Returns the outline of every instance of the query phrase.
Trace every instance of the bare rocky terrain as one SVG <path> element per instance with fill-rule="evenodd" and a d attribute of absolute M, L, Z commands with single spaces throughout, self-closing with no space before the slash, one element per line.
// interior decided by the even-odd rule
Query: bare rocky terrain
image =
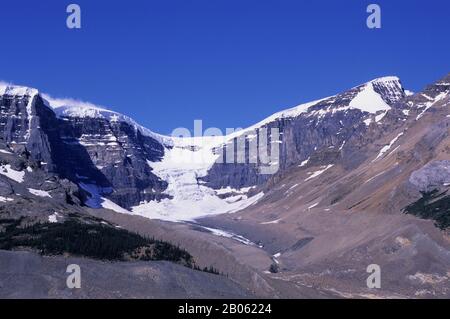
<path fill-rule="evenodd" d="M 43 257 L 35 253 L 27 252 L 20 252 L 0 251 L 0 298 L 56 298 L 71 299 L 94 298 L 231 298 L 249 298 L 253 296 L 225 277 L 192 270 L 185 267 L 168 262 L 159 261 L 149 262 L 103 262 L 85 258 L 65 257 L 58 256 L 50 257 Z M 67 265 L 76 264 L 81 267 L 81 289 L 68 289 L 66 283 L 68 273 L 66 273 Z"/>

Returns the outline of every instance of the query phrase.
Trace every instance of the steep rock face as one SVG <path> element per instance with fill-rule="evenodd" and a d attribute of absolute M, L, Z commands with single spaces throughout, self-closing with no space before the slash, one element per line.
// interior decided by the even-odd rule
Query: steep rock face
<path fill-rule="evenodd" d="M 57 115 L 46 100 L 34 89 L 7 85 L 0 87 L 0 140 L 14 152 L 32 160 L 36 166 L 41 167 L 47 172 L 67 179 L 79 185 L 94 185 L 102 196 L 107 196 L 123 207 L 129 207 L 145 200 L 153 200 L 168 196 L 160 194 L 168 185 L 152 173 L 147 161 L 157 161 L 164 155 L 164 149 L 161 143 L 144 132 L 133 127 L 132 123 L 115 118 L 91 117 L 78 117 L 66 112 Z"/>
<path fill-rule="evenodd" d="M 401 120 L 404 115 L 401 111 L 408 105 L 402 105 L 393 110 L 393 106 L 406 96 L 398 77 L 386 77 L 371 81 L 340 94 L 321 100 L 306 104 L 275 114 L 266 120 L 243 132 L 241 136 L 248 135 L 246 139 L 246 163 L 215 163 L 203 180 L 211 187 L 218 188 L 229 185 L 238 188 L 265 183 L 271 176 L 267 174 L 261 174 L 261 163 L 251 163 L 248 153 L 250 140 L 263 128 L 267 129 L 269 136 L 267 140 L 268 145 L 278 143 L 279 147 L 278 174 L 295 165 L 305 166 L 312 163 L 316 165 L 331 165 L 339 162 L 349 169 L 356 167 L 366 159 L 368 154 L 359 153 L 360 148 L 401 124 Z M 280 137 L 279 142 L 271 140 L 270 133 L 272 128 L 278 130 Z M 224 145 L 222 150 L 225 159 L 227 150 Z M 262 146 L 258 142 L 258 150 Z"/>
<path fill-rule="evenodd" d="M 38 99 L 38 94 L 37 90 L 28 88 L 21 88 L 10 86 L 0 87 L 0 138 L 14 149 L 20 152 L 31 148 L 33 152 L 32 156 L 37 160 L 45 162 L 50 166 L 52 165 L 51 158 L 51 153 L 48 139 L 42 135 L 42 129 L 40 125 L 40 118 L 38 114 L 46 111 L 35 105 Z"/>
<path fill-rule="evenodd" d="M 62 211 L 66 213 L 80 208 L 82 196 L 76 184 L 58 174 L 47 171 L 47 165 L 43 165 L 38 161 L 32 158 L 24 145 L 22 153 L 14 153 L 12 145 L 8 146 L 6 143 L 0 142 L 0 207 L 0 217 L 5 218 L 22 216 L 26 216 L 34 220 L 47 221 L 49 216 L 57 211 L 62 215 Z"/>
<path fill-rule="evenodd" d="M 422 91 L 421 96 L 426 98 L 426 96 L 428 96 L 434 99 L 435 99 L 439 96 L 447 95 L 449 93 L 450 89 L 450 73 L 438 81 L 432 84 L 427 86 L 423 92 Z"/>
<path fill-rule="evenodd" d="M 0 112 L 1 116 L 0 123 L 0 127 L 3 137 L 7 142 L 16 144 L 25 143 L 27 138 L 28 137 L 32 119 L 32 114 L 33 102 L 38 93 L 37 90 L 28 88 L 19 88 L 12 86 L 4 85 L 0 84 Z"/>
<path fill-rule="evenodd" d="M 13 189 L 11 185 L 6 181 L 2 180 L 0 180 L 0 196 L 4 196 L 11 195 L 13 193 Z"/>
<path fill-rule="evenodd" d="M 159 142 L 150 136 L 146 136 L 126 122 L 99 117 L 82 117 L 61 115 L 65 125 L 61 131 L 61 137 L 66 145 L 80 145 L 84 148 L 92 162 L 110 183 L 112 190 L 108 197 L 123 207 L 129 207 L 142 201 L 157 200 L 163 197 L 162 191 L 167 187 L 167 183 L 152 173 L 147 161 L 159 161 L 164 154 L 164 148 Z M 90 179 L 90 175 L 79 175 L 79 179 L 82 183 L 101 185 Z"/>
<path fill-rule="evenodd" d="M 60 132 L 65 130 L 66 124 L 57 118 L 53 110 L 49 108 L 46 102 L 35 89 L 9 86 L 0 91 L 0 139 L 16 153 L 33 160 L 37 166 L 41 167 L 47 172 L 56 174 L 77 182 L 77 176 L 83 174 L 90 176 L 104 186 L 108 185 L 108 182 L 92 164 L 84 149 L 76 146 L 68 146 L 60 137 Z"/>

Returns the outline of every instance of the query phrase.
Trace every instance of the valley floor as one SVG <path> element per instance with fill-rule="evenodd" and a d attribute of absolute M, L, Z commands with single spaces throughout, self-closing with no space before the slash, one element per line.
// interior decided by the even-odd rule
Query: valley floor
<path fill-rule="evenodd" d="M 450 298 L 450 241 L 430 222 L 402 214 L 354 214 L 348 215 L 337 212 L 332 213 L 318 209 L 315 213 L 292 217 L 298 222 L 281 221 L 277 223 L 261 223 L 258 215 L 252 215 L 252 211 L 230 214 L 225 214 L 195 221 L 197 224 L 175 223 L 119 214 L 106 210 L 90 210 L 91 214 L 140 234 L 149 234 L 187 249 L 201 267 L 213 266 L 252 295 L 265 298 Z M 382 289 L 367 289 L 368 264 L 380 264 L 382 271 Z M 278 269 L 277 274 L 269 271 L 275 263 Z M 362 230 L 362 219 L 369 225 Z"/>
<path fill-rule="evenodd" d="M 144 236 L 151 236 L 180 246 L 190 252 L 200 268 L 213 266 L 223 274 L 216 275 L 193 270 L 173 263 L 153 261 L 123 262 L 104 262 L 96 260 L 63 256 L 43 257 L 31 252 L 9 251 L 0 251 L 0 298 L 301 298 L 449 298 L 450 269 L 443 269 L 441 265 L 450 265 L 449 243 L 437 240 L 440 236 L 431 222 L 404 215 L 375 214 L 363 217 L 379 226 L 357 231 L 355 227 L 361 224 L 357 216 L 349 217 L 327 212 L 315 212 L 314 223 L 305 216 L 297 218 L 298 223 L 262 223 L 250 213 L 227 214 L 196 221 L 196 223 L 176 223 L 149 219 L 139 216 L 132 216 L 102 209 L 87 209 L 89 214 Z M 66 267 L 70 264 L 80 264 L 82 271 L 82 289 L 71 290 L 66 288 Z M 366 285 L 367 274 L 366 266 L 371 263 L 380 264 L 382 271 L 382 289 L 369 289 Z M 316 223 L 326 217 L 334 228 L 325 227 L 326 231 L 319 231 Z M 273 265 L 277 268 L 277 272 L 271 272 Z"/>

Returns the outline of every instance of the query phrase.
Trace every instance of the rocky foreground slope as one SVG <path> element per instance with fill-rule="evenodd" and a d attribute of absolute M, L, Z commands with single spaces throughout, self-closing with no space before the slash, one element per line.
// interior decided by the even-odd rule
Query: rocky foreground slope
<path fill-rule="evenodd" d="M 145 262 L 135 262 L 113 263 L 83 258 L 70 257 L 66 258 L 57 256 L 51 257 L 42 257 L 36 254 L 28 252 L 18 252 L 0 251 L 0 298 L 62 298 L 67 299 L 96 298 L 237 298 L 248 298 L 252 296 L 242 290 L 240 286 L 232 282 L 225 277 L 201 272 L 194 272 L 184 267 L 168 262 L 161 261 L 149 263 Z M 64 270 L 69 264 L 78 264 L 82 270 L 82 289 L 69 290 L 66 286 L 67 275 Z"/>

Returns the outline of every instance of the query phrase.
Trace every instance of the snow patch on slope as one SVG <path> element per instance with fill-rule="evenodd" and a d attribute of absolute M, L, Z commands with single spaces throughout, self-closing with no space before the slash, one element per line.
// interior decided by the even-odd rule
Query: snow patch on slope
<path fill-rule="evenodd" d="M 248 239 L 240 235 L 230 232 L 219 229 L 212 228 L 199 225 L 196 225 L 196 226 L 204 229 L 212 233 L 213 235 L 221 237 L 229 238 L 237 241 L 243 244 L 251 246 L 255 246 L 256 244 L 252 242 Z"/>
<path fill-rule="evenodd" d="M 41 190 L 36 189 L 28 188 L 28 191 L 32 194 L 36 196 L 43 197 L 47 197 L 51 198 L 52 197 L 49 193 L 49 192 Z"/>
<path fill-rule="evenodd" d="M 429 99 L 429 102 L 425 103 L 425 107 L 423 111 L 416 117 L 416 120 L 419 120 L 434 104 L 443 99 L 448 95 L 448 91 L 444 91 L 446 92 L 442 92 L 435 97 L 434 99 L 424 94 L 421 94 L 428 99 Z"/>
<path fill-rule="evenodd" d="M 102 189 L 97 186 L 98 185 L 81 183 L 78 185 L 84 190 L 90 194 L 90 195 L 86 203 L 87 206 L 95 209 L 102 208 L 109 209 L 119 213 L 126 214 L 130 214 L 130 211 L 127 210 L 116 204 L 110 200 L 102 196 Z"/>
<path fill-rule="evenodd" d="M 255 187 L 246 187 L 239 189 L 235 189 L 229 186 L 227 186 L 227 187 L 216 190 L 215 191 L 217 195 L 237 194 L 245 194 L 249 192 L 250 190 L 251 189 Z"/>
<path fill-rule="evenodd" d="M 1 165 L 0 168 L 0 174 L 5 176 L 19 183 L 22 183 L 24 180 L 25 172 L 21 171 L 17 171 L 11 168 L 12 167 L 8 164 L 6 165 Z"/>
<path fill-rule="evenodd" d="M 259 224 L 264 225 L 277 224 L 282 220 L 281 218 L 279 219 L 266 222 L 262 222 Z"/>
<path fill-rule="evenodd" d="M 311 173 L 311 175 L 307 178 L 305 180 L 305 182 L 310 180 L 319 176 L 329 169 L 335 165 L 331 165 L 326 166 L 322 166 L 320 170 Z"/>
<path fill-rule="evenodd" d="M 298 165 L 298 167 L 302 167 L 307 165 L 310 159 L 310 158 L 309 156 L 306 160 L 302 161 L 300 165 Z"/>
<path fill-rule="evenodd" d="M 14 201 L 14 199 L 2 196 L 0 196 L 0 202 L 7 202 Z"/>
<path fill-rule="evenodd" d="M 374 114 L 380 111 L 387 111 L 391 108 L 374 89 L 373 82 L 368 82 L 370 83 L 365 84 L 363 88 L 353 99 L 350 103 L 348 107 L 355 109 L 359 109 L 362 111 Z M 387 80 L 391 79 L 389 78 L 382 78 Z M 392 78 L 397 80 L 399 78 Z"/>
<path fill-rule="evenodd" d="M 385 153 L 391 149 L 391 148 L 404 133 L 405 132 L 401 132 L 392 140 L 391 141 L 388 145 L 386 145 L 380 150 L 378 155 L 377 156 L 372 162 L 374 162 L 384 155 Z"/>
<path fill-rule="evenodd" d="M 58 218 L 61 218 L 62 217 L 59 213 L 55 212 L 53 214 L 48 216 L 48 219 L 49 223 L 56 223 L 58 222 Z"/>
<path fill-rule="evenodd" d="M 317 206 L 318 206 L 319 202 L 317 202 L 308 207 L 308 209 L 311 209 Z"/>

